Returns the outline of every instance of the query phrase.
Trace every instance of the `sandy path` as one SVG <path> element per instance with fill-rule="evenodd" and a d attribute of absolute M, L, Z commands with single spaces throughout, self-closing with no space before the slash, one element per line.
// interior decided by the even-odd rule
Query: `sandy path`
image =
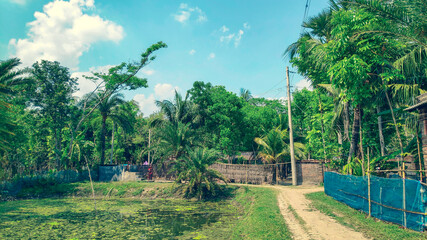
<path fill-rule="evenodd" d="M 319 191 L 323 191 L 323 187 L 305 186 L 294 187 L 278 186 L 273 186 L 271 187 L 279 191 L 278 196 L 278 202 L 280 210 L 290 230 L 293 234 L 295 239 L 323 239 L 327 240 L 332 239 L 344 239 L 348 240 L 357 239 L 367 239 L 362 234 L 340 224 L 330 217 L 325 215 L 319 211 L 309 207 L 310 201 L 305 198 L 304 194 Z M 305 223 L 305 224 L 297 220 L 289 208 L 289 204 L 294 209 L 297 214 Z"/>

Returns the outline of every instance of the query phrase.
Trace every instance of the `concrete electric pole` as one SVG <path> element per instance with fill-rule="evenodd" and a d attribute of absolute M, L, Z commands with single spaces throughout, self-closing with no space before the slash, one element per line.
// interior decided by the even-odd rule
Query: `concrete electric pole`
<path fill-rule="evenodd" d="M 297 172 L 295 158 L 294 153 L 294 149 L 293 130 L 292 124 L 291 105 L 290 85 L 289 78 L 289 69 L 290 68 L 286 67 L 287 91 L 288 103 L 288 109 L 289 129 L 290 149 L 291 160 L 292 176 L 292 185 L 296 186 L 297 184 Z"/>

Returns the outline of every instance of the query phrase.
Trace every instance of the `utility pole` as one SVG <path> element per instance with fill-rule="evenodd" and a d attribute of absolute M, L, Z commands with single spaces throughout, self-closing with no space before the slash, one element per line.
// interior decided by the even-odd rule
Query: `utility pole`
<path fill-rule="evenodd" d="M 292 176 L 292 185 L 296 186 L 297 184 L 297 174 L 295 158 L 294 153 L 294 149 L 293 130 L 292 124 L 291 105 L 290 87 L 289 76 L 289 69 L 290 68 L 286 67 L 287 91 L 288 103 L 288 109 L 289 129 L 290 149 L 291 160 Z"/>
<path fill-rule="evenodd" d="M 151 129 L 149 129 L 149 136 L 148 149 L 149 147 L 148 152 L 148 163 L 150 166 L 151 162 L 150 156 L 151 148 L 150 150 L 151 144 Z"/>

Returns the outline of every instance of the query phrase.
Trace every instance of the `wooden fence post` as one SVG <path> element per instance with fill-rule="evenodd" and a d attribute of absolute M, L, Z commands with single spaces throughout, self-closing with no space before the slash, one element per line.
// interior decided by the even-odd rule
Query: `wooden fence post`
<path fill-rule="evenodd" d="M 403 187 L 402 185 L 403 190 L 403 194 L 402 199 L 403 203 L 403 207 L 404 213 L 403 211 L 404 219 L 404 227 L 407 228 L 407 224 L 406 207 L 406 187 L 405 176 L 406 178 L 405 169 L 405 163 L 406 162 L 402 161 L 402 171 L 403 169 L 402 176 L 402 181 Z"/>
<path fill-rule="evenodd" d="M 369 151 L 369 146 L 368 149 L 368 169 L 367 173 L 368 183 L 368 196 L 369 212 L 369 217 L 371 217 L 371 189 L 370 172 L 370 168 Z"/>

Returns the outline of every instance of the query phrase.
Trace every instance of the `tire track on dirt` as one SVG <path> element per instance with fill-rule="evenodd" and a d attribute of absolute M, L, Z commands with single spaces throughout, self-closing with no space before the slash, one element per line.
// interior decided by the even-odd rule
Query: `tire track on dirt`
<path fill-rule="evenodd" d="M 340 239 L 351 240 L 368 239 L 362 234 L 340 224 L 330 217 L 317 210 L 310 207 L 310 201 L 305 198 L 304 194 L 320 191 L 324 191 L 322 187 L 308 186 L 291 187 L 281 186 L 271 186 L 271 188 L 276 189 L 278 193 L 277 197 L 280 210 L 291 232 L 293 233 L 294 239 L 302 240 L 309 239 Z M 295 218 L 294 214 L 290 211 L 289 206 L 293 208 L 295 212 L 303 221 L 303 223 Z"/>

